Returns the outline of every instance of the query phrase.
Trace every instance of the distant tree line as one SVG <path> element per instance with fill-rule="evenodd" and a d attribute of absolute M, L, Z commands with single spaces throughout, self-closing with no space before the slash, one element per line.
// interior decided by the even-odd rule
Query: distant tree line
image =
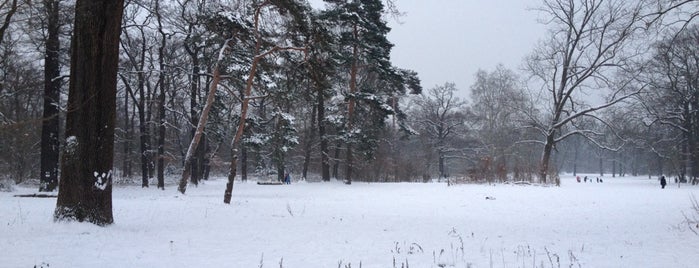
<path fill-rule="evenodd" d="M 165 188 L 165 176 L 182 177 L 193 185 L 214 175 L 280 180 L 286 173 L 313 181 L 426 181 L 453 178 L 479 182 L 521 180 L 555 183 L 558 172 L 591 173 L 609 176 L 666 174 L 691 183 L 699 174 L 699 52 L 699 29 L 694 20 L 699 9 L 697 1 L 543 0 L 538 11 L 550 30 L 517 71 L 502 65 L 475 73 L 473 85 L 440 84 L 422 88 L 417 72 L 392 65 L 387 18 L 396 14 L 395 3 L 378 0 L 324 1 L 324 8 L 314 8 L 303 0 L 124 0 L 119 44 L 114 131 L 113 175 L 117 181 L 137 178 L 143 187 Z M 0 174 L 18 183 L 32 178 L 41 181 L 41 191 L 55 191 L 60 175 L 59 154 L 66 154 L 68 98 L 71 64 L 70 42 L 76 14 L 75 1 L 63 0 L 0 0 Z M 470 90 L 469 98 L 458 97 L 458 90 Z"/>

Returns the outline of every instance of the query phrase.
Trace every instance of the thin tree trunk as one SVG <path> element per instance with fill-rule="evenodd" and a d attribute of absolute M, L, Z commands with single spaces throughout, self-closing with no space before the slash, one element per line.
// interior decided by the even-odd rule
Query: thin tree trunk
<path fill-rule="evenodd" d="M 246 147 L 244 146 L 243 145 L 240 152 L 241 158 L 240 156 L 241 172 L 241 180 L 243 181 L 247 181 L 248 177 L 247 171 L 248 151 Z"/>
<path fill-rule="evenodd" d="M 224 203 L 229 204 L 232 197 L 233 184 L 235 179 L 236 170 L 237 166 L 236 165 L 238 158 L 238 154 L 237 149 L 232 149 L 231 152 L 232 157 L 229 174 L 228 175 L 228 179 L 225 190 L 224 195 Z"/>
<path fill-rule="evenodd" d="M 142 187 L 145 188 L 149 186 L 148 180 L 150 172 L 150 136 L 147 125 L 146 112 L 147 95 L 145 91 L 145 79 L 143 75 L 145 60 L 145 56 L 146 46 L 144 41 L 143 43 L 140 58 L 140 71 L 137 75 L 137 88 L 139 95 L 138 109 L 139 117 L 139 122 L 140 144 Z"/>
<path fill-rule="evenodd" d="M 603 158 L 603 153 L 602 149 L 600 149 L 599 158 L 599 168 L 600 176 L 604 176 L 604 165 L 603 161 L 604 157 Z"/>
<path fill-rule="evenodd" d="M 147 129 L 143 104 L 143 100 L 139 105 L 140 106 L 139 113 L 139 118 L 140 124 L 139 124 L 141 156 L 141 167 L 142 187 L 147 189 L 149 182 L 148 183 L 149 168 L 149 156 L 150 146 L 149 142 L 150 138 Z"/>
<path fill-rule="evenodd" d="M 188 49 L 193 65 L 190 90 L 190 102 L 191 136 L 193 140 L 196 133 L 199 119 L 199 115 L 197 111 L 199 95 L 199 84 L 200 80 L 199 75 L 200 70 L 199 63 L 198 54 L 198 50 L 190 50 Z M 195 186 L 198 185 L 199 174 L 198 165 L 200 153 L 199 155 L 200 151 L 197 146 L 197 150 L 195 150 L 195 154 L 191 162 L 191 171 L 192 169 L 191 181 Z"/>
<path fill-rule="evenodd" d="M 339 177 L 340 153 L 340 149 L 342 145 L 341 143 L 336 145 L 334 153 L 334 161 L 332 171 L 332 176 L 337 179 Z"/>
<path fill-rule="evenodd" d="M 157 188 L 164 190 L 164 145 L 166 128 L 165 127 L 165 107 L 166 103 L 165 92 L 166 88 L 165 67 L 164 59 L 165 55 L 164 51 L 167 43 L 167 36 L 163 30 L 160 6 L 160 0 L 155 0 L 155 10 L 158 23 L 158 27 L 161 37 L 161 43 L 158 50 L 159 66 L 160 71 L 158 80 L 159 90 L 158 103 L 159 101 L 158 112 L 159 123 L 158 126 L 158 141 L 157 174 Z"/>
<path fill-rule="evenodd" d="M 71 44 L 71 63 L 68 104 L 68 110 L 66 120 L 66 146 L 62 159 L 61 179 L 54 219 L 58 221 L 66 220 L 87 221 L 99 225 L 113 224 L 112 201 L 112 174 L 114 135 L 114 126 L 116 110 L 116 82 L 119 53 L 119 41 L 124 0 L 76 0 L 75 23 Z"/>
<path fill-rule="evenodd" d="M 324 97 L 321 89 L 318 93 L 318 105 L 317 109 L 318 121 L 318 134 L 320 138 L 321 167 L 321 175 L 323 181 L 330 181 L 330 171 L 329 150 L 329 146 L 328 138 L 326 132 L 325 118 Z"/>
<path fill-rule="evenodd" d="M 45 0 L 44 5 L 47 15 L 48 27 L 48 34 L 45 46 L 44 81 L 43 116 L 41 137 L 40 192 L 50 192 L 55 190 L 58 184 L 59 144 L 59 110 L 61 81 L 60 76 L 60 61 L 59 57 L 60 49 L 59 33 L 60 29 L 59 20 L 59 1 L 55 0 Z"/>
<path fill-rule="evenodd" d="M 316 106 L 314 106 L 312 110 L 311 117 L 310 132 L 306 139 L 306 141 L 304 151 L 304 158 L 302 174 L 302 178 L 306 179 L 309 167 L 311 155 L 311 149 L 314 138 L 315 140 L 316 110 Z"/>
<path fill-rule="evenodd" d="M 129 115 L 129 96 L 127 92 L 124 95 L 124 129 L 125 135 L 123 143 L 122 176 L 125 177 L 131 177 L 130 168 L 131 170 L 130 163 L 130 154 L 131 134 L 132 130 L 130 125 L 131 121 Z"/>
<path fill-rule="evenodd" d="M 352 139 L 353 127 L 353 118 L 356 101 L 355 95 L 356 91 L 356 84 L 358 68 L 358 55 L 359 51 L 358 44 L 355 43 L 353 46 L 353 60 L 352 65 L 350 71 L 350 95 L 348 105 L 347 126 L 347 130 L 350 135 L 349 139 Z M 346 146 L 347 144 L 346 158 L 347 156 L 347 171 L 345 176 L 344 184 L 351 184 L 352 180 L 353 158 L 352 144 L 353 144 L 351 140 L 348 140 Z M 357 38 L 358 36 L 358 30 L 356 25 L 354 25 L 354 37 Z"/>

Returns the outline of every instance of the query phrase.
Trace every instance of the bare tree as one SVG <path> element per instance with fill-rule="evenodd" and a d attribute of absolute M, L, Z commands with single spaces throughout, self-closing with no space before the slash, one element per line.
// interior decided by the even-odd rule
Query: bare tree
<path fill-rule="evenodd" d="M 527 61 L 527 68 L 532 77 L 539 81 L 543 93 L 539 97 L 546 102 L 542 110 L 543 118 L 532 117 L 532 126 L 541 133 L 543 140 L 538 141 L 543 147 L 539 170 L 540 181 L 546 184 L 551 156 L 555 145 L 562 140 L 576 134 L 584 135 L 585 131 L 573 128 L 565 131 L 564 127 L 571 124 L 576 119 L 587 116 L 595 118 L 595 112 L 616 104 L 638 93 L 639 89 L 634 87 L 631 79 L 616 82 L 614 73 L 623 70 L 629 66 L 632 59 L 640 53 L 631 46 L 634 36 L 646 26 L 642 23 L 642 14 L 646 1 L 633 2 L 616 0 L 607 1 L 591 0 L 544 0 L 540 12 L 547 16 L 547 24 L 551 27 L 548 38 L 539 44 Z M 596 102 L 591 101 L 592 97 L 597 98 Z"/>
<path fill-rule="evenodd" d="M 438 159 L 439 178 L 445 178 L 448 176 L 447 165 L 446 161 L 449 155 L 459 150 L 454 147 L 450 141 L 454 137 L 463 134 L 463 129 L 465 121 L 465 114 L 466 102 L 455 95 L 457 89 L 454 83 L 446 83 L 443 85 L 434 87 L 428 90 L 425 95 L 419 96 L 415 101 L 417 109 L 414 120 L 419 127 L 418 131 L 422 133 L 428 137 L 431 147 L 436 151 Z"/>
<path fill-rule="evenodd" d="M 525 119 L 520 117 L 521 112 L 529 102 L 523 91 L 523 86 L 515 73 L 499 64 L 492 72 L 480 70 L 475 74 L 476 80 L 471 87 L 471 97 L 473 101 L 472 110 L 476 127 L 479 133 L 479 138 L 486 148 L 484 156 L 491 165 L 488 169 L 488 177 L 496 176 L 501 180 L 507 179 L 507 156 L 513 153 L 513 147 L 519 139 L 518 134 L 518 123 Z"/>
<path fill-rule="evenodd" d="M 639 102 L 643 105 L 646 115 L 654 120 L 649 124 L 655 127 L 670 128 L 682 134 L 674 137 L 674 144 L 680 147 L 676 155 L 680 156 L 678 175 L 683 181 L 688 174 L 691 180 L 699 175 L 699 139 L 697 135 L 699 127 L 699 50 L 696 46 L 699 41 L 699 27 L 693 26 L 677 34 L 672 33 L 663 40 L 657 43 L 649 65 L 645 70 L 644 81 L 650 85 L 649 89 L 639 96 Z"/>
<path fill-rule="evenodd" d="M 149 26 L 148 24 L 153 14 L 144 10 L 140 2 L 133 1 L 129 1 L 125 8 L 123 32 L 123 36 L 120 41 L 124 58 L 120 68 L 119 76 L 128 93 L 132 98 L 138 113 L 139 125 L 139 133 L 141 172 L 142 181 L 141 185 L 145 188 L 149 186 L 149 180 L 153 171 L 151 131 L 149 125 L 152 114 L 152 90 L 149 83 L 151 73 L 148 54 L 150 49 L 147 33 Z"/>
<path fill-rule="evenodd" d="M 18 10 L 18 0 L 13 0 L 9 1 L 5 0 L 0 3 L 0 11 L 4 17 L 1 25 L 0 23 L 0 43 L 3 42 L 6 30 L 9 28 L 12 18 Z"/>

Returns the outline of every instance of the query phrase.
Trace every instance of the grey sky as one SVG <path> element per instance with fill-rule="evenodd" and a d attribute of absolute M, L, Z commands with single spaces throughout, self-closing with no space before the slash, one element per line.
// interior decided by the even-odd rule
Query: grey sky
<path fill-rule="evenodd" d="M 540 0 L 398 0 L 399 9 L 406 13 L 400 25 L 391 19 L 390 24 L 392 30 L 388 37 L 395 45 L 392 54 L 392 60 L 397 67 L 412 69 L 418 72 L 424 88 L 429 88 L 449 82 L 454 82 L 460 91 L 460 96 L 467 97 L 475 72 L 479 69 L 492 70 L 499 62 L 512 69 L 518 69 L 524 57 L 531 52 L 537 40 L 544 36 L 544 25 L 537 23 L 537 13 L 528 9 L 539 6 Z"/>
<path fill-rule="evenodd" d="M 537 40 L 544 36 L 544 25 L 537 23 L 537 12 L 529 9 L 540 5 L 541 0 L 396 0 L 399 10 L 406 13 L 400 20 L 401 24 L 390 18 L 389 23 L 392 29 L 388 36 L 389 40 L 395 45 L 391 55 L 393 64 L 398 67 L 417 71 L 425 89 L 453 81 L 460 92 L 460 96 L 467 97 L 475 72 L 479 69 L 492 70 L 499 62 L 511 69 L 518 69 L 523 59 L 533 48 Z M 322 7 L 322 0 L 310 0 L 315 7 Z"/>

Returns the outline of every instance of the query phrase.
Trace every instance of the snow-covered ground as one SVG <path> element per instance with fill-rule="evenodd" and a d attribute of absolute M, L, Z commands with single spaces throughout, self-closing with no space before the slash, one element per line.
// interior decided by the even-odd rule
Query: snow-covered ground
<path fill-rule="evenodd" d="M 561 187 L 501 185 L 458 185 L 448 187 L 443 183 L 415 184 L 319 183 L 297 183 L 290 185 L 261 186 L 253 183 L 236 183 L 232 205 L 222 204 L 225 180 L 212 180 L 196 188 L 190 185 L 186 195 L 179 195 L 172 184 L 166 191 L 129 186 L 116 186 L 113 195 L 115 224 L 104 228 L 84 223 L 53 223 L 52 216 L 55 198 L 17 198 L 14 194 L 33 193 L 34 189 L 18 187 L 13 193 L 0 193 L 0 267 L 207 267 L 361 267 L 493 267 L 696 267 L 699 262 L 699 237 L 689 230 L 684 216 L 694 216 L 690 200 L 692 195 L 699 197 L 699 187 L 670 185 L 662 191 L 656 178 L 605 178 L 604 183 L 576 183 L 572 176 L 563 176 Z"/>

